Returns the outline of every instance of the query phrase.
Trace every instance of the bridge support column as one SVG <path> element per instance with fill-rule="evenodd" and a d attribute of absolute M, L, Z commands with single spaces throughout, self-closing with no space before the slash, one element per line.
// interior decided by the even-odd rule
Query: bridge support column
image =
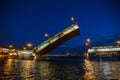
<path fill-rule="evenodd" d="M 85 54 L 85 57 L 88 61 L 89 59 L 89 53 L 87 51 Z"/>
<path fill-rule="evenodd" d="M 89 53 L 86 53 L 86 59 L 89 59 Z"/>

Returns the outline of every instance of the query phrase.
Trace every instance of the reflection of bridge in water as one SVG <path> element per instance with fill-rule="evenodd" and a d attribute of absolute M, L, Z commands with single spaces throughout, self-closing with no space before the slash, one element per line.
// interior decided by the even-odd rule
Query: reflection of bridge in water
<path fill-rule="evenodd" d="M 78 36 L 80 32 L 79 31 L 79 27 L 77 23 L 74 24 L 68 27 L 62 31 L 50 38 L 39 45 L 33 49 L 34 58 L 36 59 L 40 59 L 45 58 L 44 55 L 49 54 L 47 53 L 53 50 L 53 49 L 59 46 L 69 40 L 72 39 L 72 38 L 77 36 L 77 34 Z"/>

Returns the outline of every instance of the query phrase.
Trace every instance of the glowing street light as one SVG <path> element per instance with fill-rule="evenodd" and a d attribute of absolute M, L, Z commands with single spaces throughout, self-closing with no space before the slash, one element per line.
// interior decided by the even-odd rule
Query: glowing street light
<path fill-rule="evenodd" d="M 90 43 L 90 38 L 87 38 L 86 41 L 88 43 Z"/>
<path fill-rule="evenodd" d="M 90 38 L 87 38 L 86 41 L 86 46 L 87 48 L 90 44 Z"/>
<path fill-rule="evenodd" d="M 86 55 L 85 53 L 86 59 L 89 59 L 89 56 L 88 49 L 90 49 L 90 38 L 87 38 L 86 41 Z"/>
<path fill-rule="evenodd" d="M 86 45 L 87 51 L 90 47 L 90 38 L 87 38 L 86 41 Z"/>
<path fill-rule="evenodd" d="M 32 47 L 32 45 L 33 44 L 29 43 L 28 42 L 27 47 Z"/>
<path fill-rule="evenodd" d="M 116 42 L 120 47 L 120 40 L 119 40 L 117 41 Z"/>
<path fill-rule="evenodd" d="M 11 51 L 13 47 L 13 45 L 9 45 L 9 51 Z"/>
<path fill-rule="evenodd" d="M 29 49 L 33 48 L 32 47 L 32 43 L 28 43 L 26 46 L 25 48 L 24 46 L 24 50 Z M 26 49 L 26 47 L 27 47 L 27 48 Z"/>
<path fill-rule="evenodd" d="M 22 49 L 26 50 L 28 48 L 25 47 Z"/>
<path fill-rule="evenodd" d="M 9 48 L 13 48 L 13 45 L 9 45 Z"/>
<path fill-rule="evenodd" d="M 75 22 L 75 21 L 74 17 L 71 17 L 71 20 L 74 24 Z"/>
<path fill-rule="evenodd" d="M 45 32 L 44 37 L 49 37 L 49 35 L 50 34 L 46 33 Z"/>

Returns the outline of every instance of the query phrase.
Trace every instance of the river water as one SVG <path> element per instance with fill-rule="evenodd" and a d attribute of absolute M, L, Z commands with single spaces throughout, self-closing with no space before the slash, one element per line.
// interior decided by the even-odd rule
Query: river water
<path fill-rule="evenodd" d="M 92 61 L 84 59 L 73 57 L 75 58 L 69 59 L 63 59 L 47 60 L 46 61 L 44 60 L 40 61 L 30 60 L 10 59 L 0 59 L 0 80 L 112 80 L 110 79 L 120 80 L 120 61 Z"/>

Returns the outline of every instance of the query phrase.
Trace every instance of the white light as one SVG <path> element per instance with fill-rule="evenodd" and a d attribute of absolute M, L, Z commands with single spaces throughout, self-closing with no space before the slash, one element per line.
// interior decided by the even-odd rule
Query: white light
<path fill-rule="evenodd" d="M 75 25 L 74 28 L 77 29 L 79 28 L 78 25 Z"/>
<path fill-rule="evenodd" d="M 109 51 L 120 51 L 120 48 L 108 48 L 104 49 L 95 49 L 100 52 Z"/>
<path fill-rule="evenodd" d="M 75 20 L 74 17 L 71 17 L 71 21 L 74 21 Z"/>
<path fill-rule="evenodd" d="M 88 53 L 92 53 L 95 52 L 95 49 L 88 49 Z"/>
<path fill-rule="evenodd" d="M 50 35 L 47 33 L 45 33 L 44 36 L 47 37 Z"/>

